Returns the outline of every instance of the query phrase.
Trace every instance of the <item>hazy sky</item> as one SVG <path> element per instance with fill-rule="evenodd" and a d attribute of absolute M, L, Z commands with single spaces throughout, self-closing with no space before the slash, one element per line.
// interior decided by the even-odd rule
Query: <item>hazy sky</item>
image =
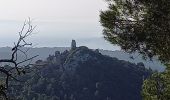
<path fill-rule="evenodd" d="M 105 0 L 0 0 L 0 36 L 1 34 L 0 41 L 0 45 L 3 46 L 11 46 L 14 41 L 16 40 L 17 36 L 17 32 L 21 29 L 23 21 L 27 18 L 29 17 L 34 20 L 33 21 L 33 25 L 37 25 L 36 31 L 34 31 L 38 33 L 28 39 L 39 46 L 49 46 L 53 47 L 58 46 L 69 46 L 70 44 L 71 39 L 76 39 L 79 45 L 85 45 L 90 47 L 91 48 L 97 48 L 110 49 L 112 50 L 116 48 L 114 47 L 113 47 L 103 39 L 102 38 L 102 28 L 99 22 L 99 12 L 102 10 L 106 9 L 107 5 L 104 1 Z"/>

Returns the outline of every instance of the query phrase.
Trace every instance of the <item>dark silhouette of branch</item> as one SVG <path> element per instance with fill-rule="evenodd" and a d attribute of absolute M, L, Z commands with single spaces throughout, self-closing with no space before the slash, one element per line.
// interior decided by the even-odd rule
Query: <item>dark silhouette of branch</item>
<path fill-rule="evenodd" d="M 38 56 L 39 55 L 36 55 L 32 57 L 28 58 L 27 56 L 27 52 L 28 50 L 25 51 L 21 49 L 24 47 L 31 46 L 32 44 L 33 43 L 28 43 L 26 40 L 26 38 L 33 34 L 33 32 L 35 28 L 35 26 L 32 26 L 30 18 L 27 20 L 25 20 L 25 21 L 20 32 L 19 33 L 19 38 L 17 42 L 15 43 L 14 44 L 14 48 L 13 46 L 12 51 L 11 58 L 9 59 L 0 59 L 0 63 L 7 63 L 12 64 L 12 67 L 11 68 L 7 70 L 8 69 L 4 69 L 6 68 L 2 66 L 0 68 L 0 73 L 3 73 L 5 76 L 5 83 L 4 85 L 0 85 L 0 98 L 3 97 L 7 100 L 8 99 L 5 91 L 8 89 L 9 81 L 11 79 L 16 80 L 14 81 L 18 81 L 22 82 L 19 80 L 14 76 L 13 75 L 16 71 L 17 73 L 17 75 L 25 74 L 24 67 L 25 66 L 31 66 L 31 62 L 34 58 Z M 22 60 L 24 61 L 17 62 L 18 58 L 18 54 L 19 52 L 25 55 L 25 59 Z M 23 64 L 26 62 L 27 62 L 30 61 L 30 63 L 26 65 Z"/>

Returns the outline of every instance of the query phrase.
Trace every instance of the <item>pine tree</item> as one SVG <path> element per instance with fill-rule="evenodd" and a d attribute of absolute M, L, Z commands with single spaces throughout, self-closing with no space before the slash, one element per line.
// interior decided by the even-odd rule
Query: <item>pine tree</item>
<path fill-rule="evenodd" d="M 168 0 L 106 0 L 109 5 L 108 10 L 104 11 L 101 11 L 100 17 L 100 21 L 104 29 L 103 30 L 103 34 L 106 40 L 115 45 L 115 44 L 121 47 L 121 49 L 129 53 L 138 52 L 142 55 L 144 59 L 150 58 L 151 61 L 154 56 L 155 56 L 164 64 L 166 65 L 166 70 L 163 72 L 156 72 L 148 79 L 144 81 L 142 94 L 144 100 L 170 100 L 170 45 L 170 1 Z"/>

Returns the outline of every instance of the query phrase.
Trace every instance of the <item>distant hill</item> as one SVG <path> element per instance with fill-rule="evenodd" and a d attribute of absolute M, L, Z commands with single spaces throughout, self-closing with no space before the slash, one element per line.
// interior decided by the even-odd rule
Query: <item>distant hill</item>
<path fill-rule="evenodd" d="M 141 89 L 143 81 L 146 78 L 151 74 L 151 70 L 147 70 L 142 63 L 134 64 L 127 61 L 119 60 L 118 59 L 103 55 L 97 50 L 92 50 L 85 47 L 78 47 L 78 48 L 67 50 L 61 53 L 57 51 L 49 56 L 46 60 L 42 61 L 42 60 L 37 61 L 36 64 L 45 64 L 44 66 L 40 66 L 35 68 L 33 67 L 30 68 L 31 72 L 19 78 L 26 81 L 23 83 L 18 83 L 14 82 L 12 86 L 14 86 L 9 89 L 11 98 L 15 98 L 17 100 L 142 100 L 141 93 Z"/>
<path fill-rule="evenodd" d="M 141 56 L 137 56 L 139 55 L 138 53 L 132 54 L 131 55 L 122 51 L 115 51 L 103 50 L 99 50 L 103 55 L 107 55 L 111 57 L 115 57 L 121 60 L 130 61 L 128 62 L 136 63 L 143 62 L 146 67 L 146 68 L 150 68 L 149 67 L 153 69 L 154 70 L 162 71 L 164 70 L 164 66 L 158 61 L 155 59 L 152 61 L 147 60 L 149 61 L 147 61 L 143 60 Z M 28 57 L 31 57 L 35 55 L 39 55 L 38 57 L 33 60 L 33 63 L 38 60 L 45 60 L 48 56 L 53 54 L 55 51 L 59 51 L 62 52 L 66 50 L 68 50 L 71 48 L 69 47 L 56 47 L 52 48 L 48 47 L 42 47 L 40 48 L 30 48 L 29 52 L 28 53 Z M 11 53 L 9 52 L 11 52 L 11 48 L 9 47 L 1 47 L 0 50 L 0 58 L 9 58 Z M 23 55 L 21 54 L 19 54 L 19 59 L 17 59 L 21 61 L 23 59 Z M 130 56 L 132 56 L 136 59 L 131 59 Z M 28 49 L 26 48 L 25 48 L 23 49 Z"/>
<path fill-rule="evenodd" d="M 143 62 L 146 68 L 150 68 L 154 70 L 163 71 L 164 71 L 165 67 L 155 58 L 151 61 L 149 59 L 147 60 L 143 60 L 141 55 L 139 55 L 139 53 L 128 54 L 128 53 L 121 51 L 116 50 L 118 51 L 101 50 L 100 51 L 103 55 L 107 55 L 111 57 L 115 57 L 119 59 L 119 60 L 123 60 L 128 61 L 133 63 L 137 63 L 136 64 L 140 62 Z M 130 58 L 132 57 L 135 59 Z"/>
<path fill-rule="evenodd" d="M 38 60 L 45 60 L 49 55 L 55 53 L 53 52 L 58 51 L 62 52 L 66 50 L 68 50 L 71 48 L 67 47 L 52 47 L 54 48 L 46 47 L 42 47 L 40 48 L 23 48 L 23 51 L 26 51 L 28 49 L 30 50 L 27 52 L 28 57 L 33 57 L 31 56 L 40 55 L 34 59 L 33 62 L 37 61 Z M 1 60 L 3 58 L 10 58 L 11 56 L 11 49 L 13 48 L 9 47 L 1 47 L 0 50 L 0 56 Z M 23 60 L 24 56 L 22 53 L 20 53 L 18 54 L 19 58 L 18 56 L 18 61 L 19 61 Z"/>

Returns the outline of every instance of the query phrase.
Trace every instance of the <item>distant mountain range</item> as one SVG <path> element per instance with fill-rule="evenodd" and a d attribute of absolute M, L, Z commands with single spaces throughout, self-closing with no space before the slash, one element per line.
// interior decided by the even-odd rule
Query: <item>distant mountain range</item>
<path fill-rule="evenodd" d="M 115 51 L 103 50 L 99 50 L 100 53 L 104 55 L 110 56 L 111 57 L 115 57 L 119 59 L 119 60 L 123 60 L 128 61 L 134 63 L 136 63 L 143 62 L 146 68 L 150 68 L 154 70 L 163 71 L 165 67 L 157 60 L 155 59 L 153 59 L 153 61 L 146 60 L 148 61 L 143 60 L 141 56 L 140 57 L 138 53 L 130 54 L 126 53 L 122 51 Z M 48 56 L 53 54 L 56 51 L 65 52 L 63 51 L 68 50 L 71 48 L 69 47 L 52 47 L 54 48 L 46 47 L 43 47 L 39 48 L 29 48 L 30 49 L 27 53 L 28 57 L 31 57 L 35 55 L 39 55 L 38 57 L 33 60 L 33 63 L 38 60 L 45 60 Z M 1 47 L 0 50 L 0 59 L 5 58 L 10 58 L 11 52 L 11 47 Z M 25 56 L 22 53 L 18 54 L 18 56 L 19 59 L 17 60 L 21 61 L 24 57 Z M 131 57 L 132 55 L 134 59 L 129 58 Z M 27 48 L 22 49 L 24 50 L 29 49 Z"/>

